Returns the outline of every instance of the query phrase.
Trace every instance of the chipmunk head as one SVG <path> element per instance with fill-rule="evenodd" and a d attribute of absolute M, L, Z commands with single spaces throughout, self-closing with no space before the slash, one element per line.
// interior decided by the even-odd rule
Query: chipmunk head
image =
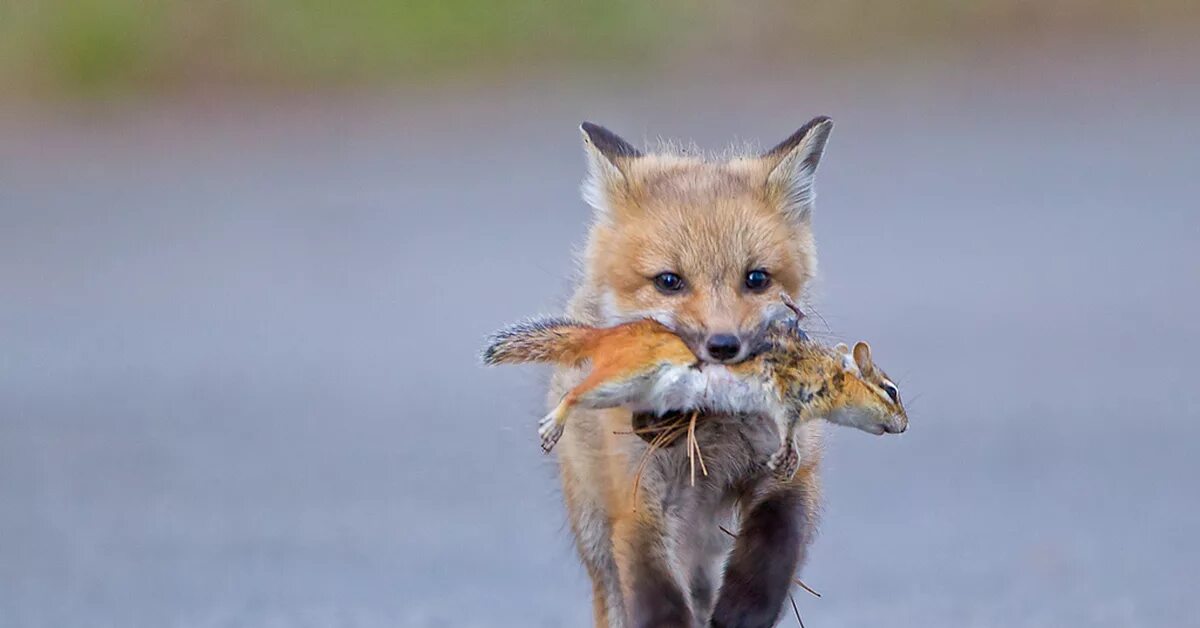
<path fill-rule="evenodd" d="M 875 365 L 872 359 L 870 346 L 864 342 L 857 342 L 852 351 L 845 345 L 839 344 L 835 349 L 842 357 L 844 371 L 853 379 L 845 388 L 845 401 L 830 415 L 829 420 L 835 423 L 852 427 L 875 434 L 904 432 L 908 425 L 908 418 L 897 387 L 884 371 Z"/>

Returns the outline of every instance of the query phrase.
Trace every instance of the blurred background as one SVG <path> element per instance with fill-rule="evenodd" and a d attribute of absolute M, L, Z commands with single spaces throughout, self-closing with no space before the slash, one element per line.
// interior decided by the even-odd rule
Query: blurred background
<path fill-rule="evenodd" d="M 484 371 L 475 359 L 484 334 L 514 319 L 562 307 L 589 213 L 577 195 L 583 167 L 577 124 L 597 120 L 637 143 L 662 137 L 692 140 L 705 149 L 773 144 L 819 113 L 838 122 L 819 175 L 816 226 L 822 269 L 812 300 L 833 335 L 869 339 L 912 403 L 910 432 L 887 440 L 833 429 L 824 472 L 828 507 L 804 579 L 825 597 L 796 596 L 807 626 L 1195 626 L 1200 609 L 1194 590 L 1200 527 L 1200 401 L 1194 355 L 1200 347 L 1200 5 L 1187 1 L 919 2 L 509 2 L 12 0 L 0 2 L 0 626 L 581 626 L 590 620 L 589 588 L 564 526 L 553 461 L 539 453 L 535 437 L 544 376 L 531 369 Z"/>

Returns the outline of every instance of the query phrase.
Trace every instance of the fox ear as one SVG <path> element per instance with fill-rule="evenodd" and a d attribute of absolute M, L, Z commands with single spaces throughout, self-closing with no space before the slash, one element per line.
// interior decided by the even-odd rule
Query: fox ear
<path fill-rule="evenodd" d="M 588 171 L 582 189 L 584 200 L 595 209 L 602 212 L 608 212 L 610 195 L 624 190 L 627 184 L 626 170 L 631 160 L 641 157 L 642 153 L 622 138 L 602 126 L 589 122 L 583 122 L 580 127 L 587 161 Z"/>
<path fill-rule="evenodd" d="M 816 170 L 833 126 L 832 120 L 824 115 L 811 120 L 782 142 L 762 155 L 761 159 L 765 161 L 769 169 L 766 182 L 769 193 L 778 198 L 784 211 L 790 216 L 798 220 L 806 220 L 810 217 L 815 195 L 813 184 Z"/>
<path fill-rule="evenodd" d="M 855 344 L 853 351 L 854 360 L 861 371 L 866 372 L 873 370 L 873 366 L 870 346 L 865 342 L 860 341 Z"/>

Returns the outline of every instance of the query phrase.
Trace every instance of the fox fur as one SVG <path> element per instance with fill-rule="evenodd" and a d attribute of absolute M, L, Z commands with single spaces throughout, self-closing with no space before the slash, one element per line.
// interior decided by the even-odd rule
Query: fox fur
<path fill-rule="evenodd" d="M 647 443 L 627 436 L 632 414 L 628 408 L 580 409 L 556 448 L 569 522 L 578 553 L 591 579 L 595 625 L 610 627 L 772 626 L 779 619 L 794 572 L 802 565 L 816 531 L 820 498 L 819 479 L 821 430 L 818 421 L 797 428 L 798 471 L 787 481 L 778 480 L 761 462 L 774 453 L 781 438 L 770 417 L 715 414 L 704 417 L 696 431 L 710 472 L 694 487 L 687 486 L 687 456 L 676 449 L 655 456 L 643 473 L 640 491 L 632 491 L 632 479 Z M 651 317 L 677 334 L 702 362 L 735 364 L 749 356 L 781 292 L 799 298 L 817 271 L 817 257 L 811 226 L 815 174 L 833 124 L 828 118 L 818 116 L 769 151 L 718 160 L 669 152 L 645 153 L 601 126 L 585 122 L 581 128 L 588 167 L 582 193 L 594 216 L 580 262 L 582 273 L 565 313 L 570 320 L 603 327 Z M 551 409 L 585 377 L 585 369 L 563 365 L 555 370 L 547 397 Z M 736 354 L 717 357 L 709 346 L 717 335 L 737 340 Z M 762 269 L 769 277 L 767 290 L 749 290 L 748 272 Z M 732 547 L 720 528 L 737 520 L 740 532 Z M 680 282 L 662 280 L 673 273 Z"/>

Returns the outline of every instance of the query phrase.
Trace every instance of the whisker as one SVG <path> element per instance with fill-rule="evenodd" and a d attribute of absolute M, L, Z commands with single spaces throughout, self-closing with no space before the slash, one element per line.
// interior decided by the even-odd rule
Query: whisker
<path fill-rule="evenodd" d="M 807 585 L 799 578 L 793 576 L 792 582 L 817 598 L 821 598 L 822 595 Z M 727 535 L 736 540 L 738 536 L 723 526 L 718 525 L 718 528 Z"/>
<path fill-rule="evenodd" d="M 829 339 L 837 339 L 841 336 L 832 332 L 827 331 L 811 330 L 805 329 L 804 331 L 808 336 L 813 337 Z"/>
<path fill-rule="evenodd" d="M 803 582 L 802 580 L 796 577 L 793 577 L 792 582 L 797 585 L 817 598 L 821 598 L 822 596 L 820 593 L 814 590 Z"/>
<path fill-rule="evenodd" d="M 832 329 L 828 322 L 818 309 L 810 303 L 806 297 L 804 300 L 804 307 L 806 314 L 810 313 L 820 320 L 827 333 L 832 333 Z"/>
<path fill-rule="evenodd" d="M 789 592 L 788 596 L 793 610 L 796 618 L 799 624 L 800 628 L 805 628 L 804 624 L 801 617 L 796 603 L 793 595 Z"/>

